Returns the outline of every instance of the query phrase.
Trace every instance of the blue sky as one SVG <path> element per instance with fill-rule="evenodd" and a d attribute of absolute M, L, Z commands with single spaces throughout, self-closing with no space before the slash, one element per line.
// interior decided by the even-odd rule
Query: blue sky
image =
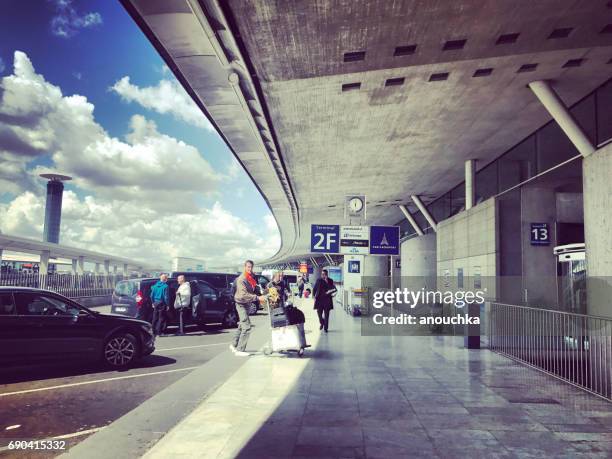
<path fill-rule="evenodd" d="M 0 82 L 4 81 L 4 92 L 17 93 L 16 98 L 40 97 L 51 88 L 59 88 L 62 98 L 57 100 L 70 105 L 70 96 L 83 95 L 93 107 L 93 119 L 74 129 L 85 136 L 86 129 L 105 131 L 104 140 L 125 139 L 137 124 L 154 123 L 154 137 L 165 136 L 195 148 L 212 170 L 202 172 L 202 180 L 216 185 L 195 184 L 188 192 L 202 210 L 222 209 L 226 217 L 230 216 L 254 233 L 245 236 L 249 244 L 256 239 L 266 244 L 276 245 L 278 236 L 266 204 L 241 168 L 237 168 L 231 152 L 215 132 L 202 127 L 202 122 L 194 117 L 193 107 L 183 113 L 163 113 L 163 109 L 146 104 L 145 91 L 160 91 L 162 82 L 171 82 L 177 92 L 175 78 L 164 65 L 162 60 L 117 0 L 98 1 L 42 0 L 35 2 L 16 0 L 3 0 L 0 18 Z M 40 198 L 41 188 L 34 190 L 30 184 L 35 170 L 75 164 L 75 158 L 62 150 L 62 123 L 43 120 L 45 125 L 57 138 L 48 154 L 40 152 L 27 160 L 0 138 L 0 166 L 11 164 L 13 169 L 25 163 L 26 183 L 9 186 L 9 178 L 0 176 L 0 213 L 0 228 L 5 232 L 21 231 L 33 237 L 39 234 L 38 224 L 32 231 L 24 226 L 39 217 L 33 215 L 17 217 L 15 200 L 29 190 Z M 103 199 L 128 202 L 128 193 L 115 194 L 95 172 L 88 171 L 88 177 L 67 186 L 67 190 L 74 192 L 74 211 L 78 214 L 80 204 L 84 204 L 88 195 L 102 203 Z M 16 50 L 23 53 L 23 62 L 29 60 L 36 74 L 45 79 L 39 97 L 25 91 L 23 82 L 28 80 L 28 76 L 15 79 L 12 75 Z M 65 224 L 69 243 L 79 245 L 79 232 L 69 210 Z M 5 131 L 29 140 L 40 135 L 35 128 L 25 134 L 23 126 L 4 124 Z M 147 218 L 168 217 L 173 213 L 152 203 Z M 27 110 L 16 103 L 9 104 L 5 96 L 4 107 L 0 104 L 0 114 Z M 239 256 L 229 243 L 226 252 L 214 255 L 219 263 L 224 256 L 229 260 Z M 141 187 L 138 197 L 150 191 L 149 184 L 141 185 L 135 182 L 132 188 Z M 113 86 L 126 77 L 130 80 L 121 90 L 111 90 Z M 239 255 L 254 252 L 262 257 L 261 247 L 246 248 Z M 155 154 L 166 158 L 178 153 L 170 148 Z M 89 206 L 90 217 L 95 220 L 95 206 Z M 183 249 L 167 248 L 168 252 L 186 251 L 186 245 Z M 190 250 L 205 251 L 205 247 L 192 246 Z M 188 211 L 184 210 L 178 213 L 198 213 L 193 207 Z M 118 156 L 109 155 L 109 161 L 118 161 Z M 88 139 L 80 139 L 86 149 Z M 149 142 L 138 137 L 144 146 Z M 127 249 L 113 246 L 114 251 Z M 165 194 L 171 194 L 166 184 Z M 137 161 L 133 167 L 142 167 Z M 264 255 L 271 254 L 269 247 Z"/>

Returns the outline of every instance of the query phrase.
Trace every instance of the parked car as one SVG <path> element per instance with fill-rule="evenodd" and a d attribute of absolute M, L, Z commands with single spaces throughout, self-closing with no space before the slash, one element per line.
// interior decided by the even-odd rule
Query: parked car
<path fill-rule="evenodd" d="M 141 357 L 151 354 L 154 349 L 154 339 L 150 323 L 140 320 L 103 314 L 87 309 L 71 299 L 50 291 L 32 288 L 16 287 L 0 287 L 0 361 L 8 363 L 42 362 L 53 360 L 89 360 L 100 361 L 113 368 L 127 367 Z"/>
<path fill-rule="evenodd" d="M 219 323 L 228 328 L 235 327 L 238 321 L 238 317 L 230 291 L 226 289 L 216 289 L 207 282 L 196 280 L 190 280 L 192 296 L 199 295 L 197 305 L 190 311 L 183 313 L 184 325 L 191 325 L 196 324 L 201 326 L 211 323 Z M 117 282 L 112 296 L 111 313 L 139 318 L 151 322 L 152 318 L 152 305 L 150 299 L 151 287 L 157 282 L 158 278 L 146 278 L 142 279 L 131 279 Z M 178 283 L 175 278 L 168 278 L 168 284 L 170 291 L 170 302 L 171 306 L 168 316 L 168 326 L 178 325 L 180 315 L 173 308 Z"/>

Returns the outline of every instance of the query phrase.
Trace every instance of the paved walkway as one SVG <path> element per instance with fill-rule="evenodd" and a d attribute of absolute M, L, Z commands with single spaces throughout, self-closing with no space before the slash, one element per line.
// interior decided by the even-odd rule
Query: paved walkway
<path fill-rule="evenodd" d="M 438 457 L 443 458 L 543 458 L 612 457 L 612 404 L 486 350 L 466 351 L 455 338 L 446 337 L 360 337 L 359 319 L 350 318 L 341 310 L 334 310 L 329 334 L 320 334 L 311 303 L 302 308 L 307 314 L 308 341 L 315 346 L 301 359 L 290 356 L 253 356 L 224 384 L 154 446 L 145 458 L 226 458 L 309 457 L 352 458 Z"/>

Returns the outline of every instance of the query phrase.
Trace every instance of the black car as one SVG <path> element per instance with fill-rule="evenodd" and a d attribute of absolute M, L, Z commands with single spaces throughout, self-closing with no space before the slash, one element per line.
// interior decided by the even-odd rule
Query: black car
<path fill-rule="evenodd" d="M 201 326 L 211 323 L 219 323 L 228 328 L 235 327 L 238 321 L 238 317 L 230 291 L 226 289 L 217 289 L 206 282 L 193 279 L 190 283 L 192 295 L 197 301 L 192 301 L 192 308 L 182 314 L 185 325 L 196 324 Z M 118 282 L 115 287 L 112 297 L 111 313 L 133 317 L 152 322 L 152 306 L 150 298 L 151 287 L 159 280 L 155 278 L 146 278 L 142 279 L 131 279 Z M 177 279 L 169 278 L 167 282 L 170 290 L 170 301 L 171 307 L 167 315 L 169 326 L 177 325 L 179 321 L 179 313 L 174 310 L 173 306 L 178 285 Z"/>
<path fill-rule="evenodd" d="M 102 314 L 88 309 L 72 300 L 53 292 L 39 289 L 18 287 L 0 287 L 0 361 L 7 363 L 19 363 L 74 359 L 99 360 L 111 367 L 117 368 L 126 367 L 141 357 L 151 354 L 154 350 L 154 338 L 150 324 L 140 320 Z"/>

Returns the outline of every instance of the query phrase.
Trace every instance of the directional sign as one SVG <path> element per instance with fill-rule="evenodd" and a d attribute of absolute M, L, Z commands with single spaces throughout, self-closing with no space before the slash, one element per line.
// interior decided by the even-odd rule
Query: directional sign
<path fill-rule="evenodd" d="M 542 246 L 547 246 L 551 244 L 550 234 L 547 223 L 531 223 L 531 233 L 530 231 L 531 239 L 531 245 Z"/>
<path fill-rule="evenodd" d="M 369 252 L 369 226 L 341 226 L 340 231 L 340 253 L 345 254 L 362 254 L 367 255 Z"/>
<path fill-rule="evenodd" d="M 317 225 L 313 224 L 311 227 L 311 253 L 340 253 L 340 225 Z"/>
<path fill-rule="evenodd" d="M 397 226 L 370 226 L 370 255 L 399 255 L 399 250 L 400 228 Z"/>

